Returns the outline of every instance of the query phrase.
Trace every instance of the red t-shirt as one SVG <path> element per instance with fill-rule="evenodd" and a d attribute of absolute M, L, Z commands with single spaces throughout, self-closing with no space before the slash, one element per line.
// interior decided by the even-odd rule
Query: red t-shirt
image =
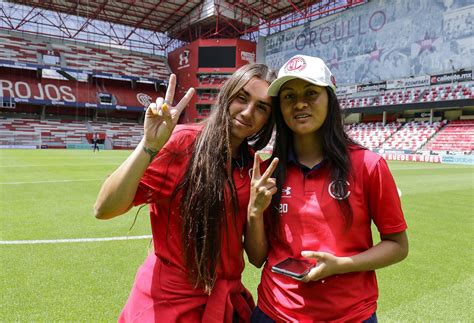
<path fill-rule="evenodd" d="M 347 228 L 337 201 L 330 195 L 330 169 L 327 162 L 323 162 L 320 167 L 304 174 L 300 166 L 290 162 L 287 167 L 287 176 L 282 194 L 280 212 L 279 239 L 270 239 L 268 257 L 258 289 L 258 305 L 268 316 L 277 321 L 297 321 L 301 322 L 324 321 L 361 321 L 367 319 L 376 311 L 378 290 L 374 271 L 358 272 L 332 276 L 320 281 L 304 283 L 271 271 L 271 266 L 288 257 L 302 258 L 300 254 L 303 250 L 328 252 L 337 256 L 348 256 L 360 253 L 372 247 L 371 220 L 381 234 L 388 234 L 402 232 L 407 228 L 403 215 L 396 185 L 384 159 L 376 154 L 364 149 L 350 148 L 352 170 L 349 185 L 350 194 L 348 198 L 353 212 L 353 218 L 351 226 Z"/>
<path fill-rule="evenodd" d="M 131 294 L 121 316 L 119 321 L 144 321 L 149 320 L 195 322 L 205 319 L 211 321 L 226 321 L 233 316 L 233 311 L 248 303 L 247 308 L 240 311 L 249 314 L 253 303 L 251 296 L 241 283 L 241 274 L 244 268 L 242 235 L 246 224 L 246 214 L 250 188 L 249 163 L 243 168 L 241 177 L 239 169 L 234 169 L 233 177 L 237 192 L 239 211 L 235 216 L 228 214 L 227 227 L 222 230 L 222 240 L 215 243 L 221 243 L 220 262 L 217 269 L 217 282 L 210 296 L 202 290 L 195 288 L 188 280 L 188 272 L 184 257 L 184 250 L 182 242 L 182 220 L 179 206 L 180 202 L 180 195 L 170 199 L 176 187 L 180 182 L 187 168 L 192 152 L 194 142 L 202 127 L 198 125 L 178 125 L 167 143 L 147 169 L 140 182 L 134 201 L 134 205 L 149 203 L 154 248 L 155 254 L 149 256 L 138 272 Z M 212 304 L 212 308 L 205 308 L 208 303 Z M 227 205 L 227 210 L 232 210 L 231 205 Z"/>

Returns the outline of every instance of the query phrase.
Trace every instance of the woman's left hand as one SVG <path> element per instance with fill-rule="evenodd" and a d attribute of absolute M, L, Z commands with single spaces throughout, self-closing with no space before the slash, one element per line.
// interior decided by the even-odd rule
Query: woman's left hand
<path fill-rule="evenodd" d="M 263 175 L 260 172 L 260 168 L 261 158 L 257 152 L 255 155 L 251 181 L 250 195 L 248 209 L 248 215 L 251 216 L 259 215 L 263 214 L 264 210 L 270 205 L 272 197 L 277 191 L 276 183 L 276 179 L 270 177 L 275 170 L 277 166 L 278 162 L 278 158 L 274 158 L 268 168 Z"/>
<path fill-rule="evenodd" d="M 308 251 L 304 251 L 300 253 L 305 258 L 318 260 L 316 266 L 305 276 L 300 280 L 304 282 L 317 281 L 333 275 L 341 273 L 341 265 L 340 263 L 342 258 L 333 255 L 329 253 L 323 252 Z"/>

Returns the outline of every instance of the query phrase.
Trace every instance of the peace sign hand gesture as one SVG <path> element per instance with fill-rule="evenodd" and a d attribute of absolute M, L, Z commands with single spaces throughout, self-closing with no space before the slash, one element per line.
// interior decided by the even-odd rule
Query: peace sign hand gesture
<path fill-rule="evenodd" d="M 250 198 L 248 208 L 248 215 L 259 215 L 263 214 L 264 210 L 270 205 L 272 197 L 277 191 L 276 182 L 276 178 L 270 178 L 271 175 L 275 170 L 278 163 L 278 158 L 274 158 L 268 168 L 262 176 L 260 170 L 260 164 L 261 160 L 258 152 L 255 156 L 252 177 L 251 181 Z"/>
<path fill-rule="evenodd" d="M 181 113 L 190 101 L 195 92 L 194 88 L 190 88 L 184 96 L 176 106 L 171 106 L 174 98 L 176 83 L 176 74 L 170 74 L 168 87 L 166 92 L 165 99 L 159 96 L 156 100 L 156 103 L 151 103 L 146 111 L 144 125 L 144 139 L 145 147 L 157 150 L 161 149 L 168 140 L 172 133 Z"/>

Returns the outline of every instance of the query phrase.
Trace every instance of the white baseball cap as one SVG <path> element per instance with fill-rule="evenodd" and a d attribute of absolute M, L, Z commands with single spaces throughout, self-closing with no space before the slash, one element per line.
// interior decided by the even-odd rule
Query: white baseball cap
<path fill-rule="evenodd" d="M 280 68 L 277 79 L 273 81 L 268 89 L 268 96 L 277 96 L 282 85 L 288 81 L 298 78 L 319 86 L 330 87 L 335 94 L 336 90 L 336 82 L 335 78 L 322 59 L 304 55 L 296 55 L 290 59 Z"/>

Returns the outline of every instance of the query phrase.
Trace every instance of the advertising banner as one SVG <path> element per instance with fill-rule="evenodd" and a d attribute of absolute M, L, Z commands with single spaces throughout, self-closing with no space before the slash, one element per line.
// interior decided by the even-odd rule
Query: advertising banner
<path fill-rule="evenodd" d="M 150 84 L 143 84 L 137 85 L 136 89 L 132 89 L 130 83 L 126 82 L 121 82 L 93 84 L 88 82 L 66 81 L 44 78 L 40 80 L 27 75 L 17 75 L 9 73 L 2 73 L 0 76 L 0 96 L 4 102 L 25 103 L 35 105 L 58 106 L 68 106 L 86 108 L 97 108 L 136 111 L 144 111 L 149 104 L 155 100 L 158 95 Z M 113 102 L 106 104 L 100 101 L 98 94 L 105 91 L 113 97 Z"/>
<path fill-rule="evenodd" d="M 442 157 L 438 155 L 427 155 L 405 154 L 390 154 L 384 153 L 380 155 L 386 160 L 401 161 L 423 162 L 437 163 L 441 163 L 442 161 Z"/>
<path fill-rule="evenodd" d="M 425 162 L 434 163 L 455 164 L 474 165 L 474 155 L 429 155 L 407 154 L 385 153 L 379 153 L 383 158 L 387 160 L 398 161 Z"/>
<path fill-rule="evenodd" d="M 395 89 L 399 89 L 413 87 L 429 86 L 430 84 L 430 77 L 427 75 L 423 75 L 425 76 L 420 76 L 401 79 L 399 79 L 387 81 L 387 89 L 390 90 Z"/>
<path fill-rule="evenodd" d="M 361 84 L 357 85 L 357 92 L 376 91 L 384 90 L 388 87 L 387 86 L 386 82 L 377 82 L 379 83 L 375 83 Z"/>
<path fill-rule="evenodd" d="M 353 86 L 343 86 L 337 87 L 336 92 L 336 93 L 338 96 L 352 94 L 357 92 L 357 86 L 355 85 L 351 85 Z"/>
<path fill-rule="evenodd" d="M 474 165 L 474 155 L 443 155 L 442 158 L 442 163 L 453 164 L 455 164 Z"/>
<path fill-rule="evenodd" d="M 433 75 L 430 78 L 431 85 L 441 84 L 448 83 L 459 82 L 468 81 L 472 79 L 472 70 L 467 70 L 469 71 L 461 71 L 453 73 L 448 73 Z"/>

